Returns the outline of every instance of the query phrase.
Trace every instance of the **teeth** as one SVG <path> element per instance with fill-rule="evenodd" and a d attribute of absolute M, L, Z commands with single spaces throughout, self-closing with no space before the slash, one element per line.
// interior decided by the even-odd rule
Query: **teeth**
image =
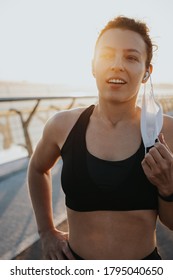
<path fill-rule="evenodd" d="M 122 80 L 118 79 L 111 79 L 110 78 L 109 83 L 113 83 L 118 84 L 116 83 L 120 84 L 122 84 L 126 83 Z"/>

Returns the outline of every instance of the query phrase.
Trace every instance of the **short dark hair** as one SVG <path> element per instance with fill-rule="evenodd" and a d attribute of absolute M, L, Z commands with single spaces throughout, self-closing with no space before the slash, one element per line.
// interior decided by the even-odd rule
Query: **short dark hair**
<path fill-rule="evenodd" d="M 147 57 L 146 63 L 146 67 L 148 68 L 151 62 L 153 55 L 153 47 L 156 47 L 157 49 L 157 46 L 153 44 L 151 39 L 149 35 L 150 30 L 149 29 L 145 22 L 139 20 L 133 19 L 135 18 L 130 18 L 123 16 L 118 16 L 109 21 L 101 31 L 97 39 L 96 44 L 96 46 L 98 42 L 103 33 L 110 29 L 115 28 L 117 28 L 125 30 L 130 30 L 135 32 L 139 34 L 143 39 L 146 45 Z"/>

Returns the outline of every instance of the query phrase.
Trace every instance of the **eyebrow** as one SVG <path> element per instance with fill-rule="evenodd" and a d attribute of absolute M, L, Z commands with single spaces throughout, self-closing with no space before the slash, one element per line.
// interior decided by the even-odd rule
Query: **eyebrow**
<path fill-rule="evenodd" d="M 136 49 L 132 48 L 130 48 L 122 50 L 125 52 L 134 52 L 140 55 L 141 55 L 141 52 Z M 103 49 L 112 51 L 116 50 L 112 47 L 106 46 L 102 47 L 101 49 L 105 50 Z"/>
<path fill-rule="evenodd" d="M 136 49 L 130 48 L 131 49 L 126 49 L 123 51 L 128 52 L 133 52 L 137 53 L 141 55 L 141 52 Z"/>

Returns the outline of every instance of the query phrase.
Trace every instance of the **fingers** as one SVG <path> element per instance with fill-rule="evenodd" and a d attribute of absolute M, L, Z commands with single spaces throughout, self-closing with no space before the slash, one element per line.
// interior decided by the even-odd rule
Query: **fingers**
<path fill-rule="evenodd" d="M 155 143 L 154 147 L 150 148 L 149 152 L 146 154 L 142 162 L 141 163 L 145 174 L 151 183 L 158 187 L 161 190 L 172 185 L 173 177 L 172 178 L 173 166 L 173 155 L 164 139 L 163 134 L 159 135 L 159 142 Z"/>
<path fill-rule="evenodd" d="M 145 156 L 145 160 L 147 163 L 151 168 L 157 164 L 162 160 L 162 157 L 160 153 L 157 149 L 158 148 L 152 147 L 154 148 L 151 148 L 147 154 Z"/>
<path fill-rule="evenodd" d="M 68 245 L 68 244 L 67 242 L 67 246 L 63 248 L 63 252 L 64 254 L 67 258 L 67 259 L 71 260 L 75 260 L 75 258 L 70 249 Z"/>
<path fill-rule="evenodd" d="M 68 233 L 62 232 L 55 229 L 55 230 L 47 232 L 47 233 L 41 236 L 42 248 L 45 259 L 50 260 L 74 260 L 75 258 L 68 244 Z"/>
<path fill-rule="evenodd" d="M 161 143 L 157 142 L 155 145 L 155 146 L 159 151 L 162 155 L 164 157 L 169 155 L 170 157 L 172 154 L 172 153 L 164 138 L 164 137 L 163 133 L 161 133 L 158 138 L 160 142 Z"/>
<path fill-rule="evenodd" d="M 61 244 L 61 250 L 59 247 L 49 248 L 49 252 L 47 252 L 46 256 L 45 254 L 45 259 L 48 260 L 75 260 L 75 258 L 70 249 L 67 242 L 63 242 L 62 246 Z"/>
<path fill-rule="evenodd" d="M 142 165 L 145 170 L 147 173 L 151 171 L 151 170 L 153 171 L 157 169 L 161 166 L 162 163 L 163 165 L 163 158 L 161 154 L 157 148 L 156 147 L 152 147 L 149 151 L 145 156 L 144 160 L 142 161 Z"/>
<path fill-rule="evenodd" d="M 51 252 L 47 254 L 44 259 L 47 260 L 67 260 L 67 259 L 62 252 Z"/>
<path fill-rule="evenodd" d="M 145 156 L 145 157 L 141 164 L 145 172 L 145 174 L 153 176 L 157 176 L 161 174 L 162 174 L 162 172 L 167 170 L 168 169 L 170 165 L 170 161 L 172 160 L 172 157 L 168 154 L 164 152 L 163 151 L 162 146 L 159 150 L 157 147 L 154 147 L 150 149 L 150 150 Z"/>
<path fill-rule="evenodd" d="M 150 148 L 149 152 L 146 154 L 144 159 L 142 163 L 142 165 L 146 166 L 146 164 L 152 169 L 163 166 L 163 168 L 166 162 L 170 163 L 169 162 L 173 160 L 172 154 L 163 137 L 163 135 L 160 135 L 159 138 L 160 142 L 155 143 L 154 147 Z"/>

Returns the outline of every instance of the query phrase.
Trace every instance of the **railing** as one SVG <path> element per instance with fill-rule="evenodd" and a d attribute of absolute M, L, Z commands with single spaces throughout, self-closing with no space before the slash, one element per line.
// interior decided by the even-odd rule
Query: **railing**
<path fill-rule="evenodd" d="M 97 99 L 96 95 L 72 95 L 68 96 L 64 96 L 32 97 L 0 98 L 0 103 L 1 107 L 0 114 L 0 137 L 1 149 L 8 149 L 16 141 L 16 145 L 24 147 L 29 157 L 33 154 L 33 147 L 39 139 L 41 131 L 47 119 L 57 111 L 64 109 L 69 109 L 73 107 L 80 106 L 86 106 L 87 103 L 91 105 L 91 102 L 95 103 Z M 166 96 L 157 96 L 157 98 L 162 105 L 164 113 L 169 113 L 173 111 L 173 95 Z"/>
<path fill-rule="evenodd" d="M 71 95 L 69 96 L 65 96 L 31 97 L 0 98 L 1 109 L 0 114 L 0 133 L 2 137 L 2 143 L 3 149 L 8 149 L 13 142 L 13 138 L 12 133 L 14 133 L 16 122 L 20 121 L 20 123 L 23 133 L 24 139 L 24 143 L 17 143 L 17 145 L 23 146 L 27 151 L 29 158 L 33 152 L 33 142 L 31 139 L 32 137 L 29 129 L 34 118 L 39 119 L 42 123 L 42 124 L 46 122 L 50 115 L 60 110 L 65 109 L 69 109 L 75 106 L 83 106 L 87 104 L 87 102 L 91 102 L 91 99 L 97 99 L 97 95 Z M 18 135 L 18 142 L 22 136 L 23 135 Z M 7 106 L 3 106 L 3 103 L 9 105 Z M 13 118 L 13 123 L 11 122 L 11 118 Z M 17 121 L 16 116 L 18 116 L 18 120 Z M 29 104 L 30 101 L 33 104 Z M 83 100 L 83 102 L 80 101 Z"/>

